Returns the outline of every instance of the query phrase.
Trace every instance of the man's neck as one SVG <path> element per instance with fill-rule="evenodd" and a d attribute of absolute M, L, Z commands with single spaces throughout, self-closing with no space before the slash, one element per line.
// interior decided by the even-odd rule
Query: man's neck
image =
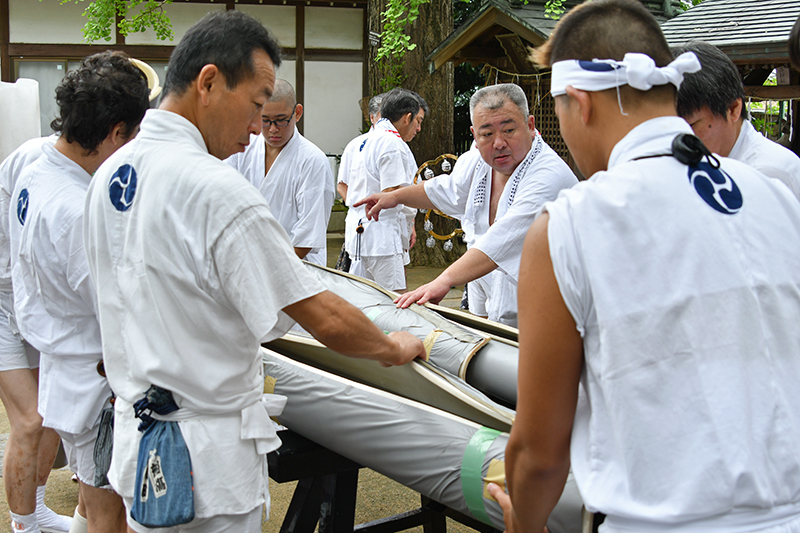
<path fill-rule="evenodd" d="M 268 173 L 281 151 L 288 145 L 291 140 L 291 137 L 287 143 L 279 147 L 275 147 L 266 142 L 262 134 L 261 139 L 265 146 L 265 176 L 267 172 Z"/>
<path fill-rule="evenodd" d="M 69 143 L 63 135 L 55 143 L 56 150 L 77 164 L 89 174 L 92 175 L 102 162 L 101 156 L 97 150 L 87 155 L 87 150 L 82 147 L 79 143 L 75 142 Z"/>

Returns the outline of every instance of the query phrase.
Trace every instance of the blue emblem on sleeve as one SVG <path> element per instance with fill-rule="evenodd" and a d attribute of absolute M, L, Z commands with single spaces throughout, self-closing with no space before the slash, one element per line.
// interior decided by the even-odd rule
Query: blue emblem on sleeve
<path fill-rule="evenodd" d="M 117 169 L 112 176 L 109 183 L 109 194 L 112 205 L 119 211 L 123 212 L 129 209 L 133 202 L 137 184 L 137 178 L 135 169 L 130 164 L 124 164 Z"/>
<path fill-rule="evenodd" d="M 731 215 L 736 214 L 741 208 L 743 204 L 743 198 L 740 190 L 731 177 L 720 168 L 716 168 L 707 162 L 700 162 L 695 165 L 689 166 L 688 173 L 689 181 L 702 199 L 715 210 L 721 213 Z"/>
<path fill-rule="evenodd" d="M 17 217 L 21 225 L 24 225 L 26 218 L 29 200 L 29 194 L 27 189 L 23 189 L 20 193 L 17 202 Z"/>

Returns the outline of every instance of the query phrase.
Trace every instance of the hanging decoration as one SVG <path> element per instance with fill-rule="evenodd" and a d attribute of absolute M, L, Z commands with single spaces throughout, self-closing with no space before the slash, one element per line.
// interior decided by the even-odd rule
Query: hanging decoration
<path fill-rule="evenodd" d="M 460 227 L 446 235 L 442 235 L 435 232 L 433 222 L 430 220 L 432 213 L 447 219 L 453 219 L 439 210 L 434 209 L 432 210 L 419 210 L 425 214 L 425 218 L 423 228 L 429 235 L 425 241 L 426 246 L 429 248 L 435 247 L 437 241 L 443 241 L 443 249 L 448 252 L 453 249 L 453 244 L 452 239 L 458 235 L 463 235 L 463 231 Z M 457 156 L 450 154 L 443 154 L 433 160 L 427 161 L 420 166 L 415 175 L 413 181 L 415 185 L 420 179 L 424 181 L 433 178 L 437 175 L 436 168 L 440 170 L 439 175 L 444 174 L 449 174 L 453 167 L 453 163 L 457 160 Z"/>

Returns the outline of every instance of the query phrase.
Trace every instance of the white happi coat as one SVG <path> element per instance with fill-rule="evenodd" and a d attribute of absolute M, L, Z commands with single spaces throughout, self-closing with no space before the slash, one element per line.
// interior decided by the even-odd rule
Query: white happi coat
<path fill-rule="evenodd" d="M 31 139 L 21 145 L 0 164 L 0 309 L 9 316 L 9 320 L 13 322 L 13 302 L 10 260 L 9 227 L 8 214 L 12 206 L 11 197 L 17 180 L 23 169 L 38 159 L 42 153 L 42 146 L 46 144 L 54 144 L 57 139 L 57 135 L 52 135 L 48 137 L 39 137 Z M 0 322 L 0 327 L 6 327 L 5 322 Z M 16 328 L 15 324 L 12 329 Z"/>
<path fill-rule="evenodd" d="M 327 261 L 326 234 L 335 195 L 333 176 L 330 164 L 326 156 L 318 147 L 301 135 L 295 126 L 294 133 L 272 164 L 269 172 L 265 172 L 266 143 L 262 135 L 251 135 L 250 142 L 244 153 L 234 154 L 225 161 L 241 172 L 263 195 L 273 215 L 289 235 L 292 246 L 300 248 L 312 248 L 304 259 L 326 267 Z"/>
<path fill-rule="evenodd" d="M 800 200 L 800 158 L 793 152 L 758 133 L 749 121 L 745 120 L 742 125 L 736 141 L 730 153 L 729 157 L 746 163 L 767 176 L 778 180 L 787 185 L 797 199 Z"/>
<path fill-rule="evenodd" d="M 349 208 L 352 203 L 349 199 L 350 198 L 349 189 L 349 184 L 351 180 L 351 175 L 355 172 L 363 171 L 363 165 L 361 161 L 361 148 L 369 133 L 364 133 L 351 140 L 346 146 L 342 154 L 338 170 L 337 182 L 342 183 L 348 186 L 348 199 L 344 202 Z"/>
<path fill-rule="evenodd" d="M 489 221 L 492 169 L 476 152 L 468 152 L 464 165 L 471 165 L 471 171 L 456 170 L 450 175 L 443 175 L 425 182 L 425 191 L 430 201 L 441 211 L 460 220 L 470 246 L 479 249 L 498 265 L 498 271 L 491 274 L 491 289 L 486 303 L 489 319 L 517 327 L 517 286 L 522 246 L 529 227 L 545 202 L 554 200 L 560 191 L 576 184 L 578 180 L 567 165 L 543 140 L 537 131 L 530 150 L 511 175 L 499 199 L 494 224 Z"/>
<path fill-rule="evenodd" d="M 571 466 L 587 509 L 608 514 L 603 526 L 609 532 L 650 531 L 691 532 L 797 531 L 800 526 L 800 410 L 797 387 L 800 382 L 800 205 L 784 186 L 737 161 L 720 157 L 723 173 L 714 172 L 705 161 L 691 169 L 670 156 L 645 158 L 672 152 L 671 144 L 676 134 L 693 132 L 682 119 L 664 116 L 638 125 L 612 149 L 607 171 L 598 173 L 546 205 L 550 253 L 559 290 L 583 338 L 585 359 L 571 443 Z M 793 519 L 793 527 L 777 525 Z"/>
<path fill-rule="evenodd" d="M 259 345 L 280 336 L 294 324 L 281 309 L 324 290 L 296 256 L 285 231 L 271 214 L 265 200 L 239 172 L 209 154 L 200 131 L 184 117 L 164 110 L 148 110 L 136 138 L 109 158 L 97 171 L 88 193 L 85 224 L 86 248 L 92 275 L 98 287 L 100 324 L 104 335 L 104 357 L 109 380 L 118 397 L 115 406 L 114 454 L 108 480 L 125 499 L 133 496 L 139 434 L 131 406 L 152 383 L 171 391 L 180 409 L 166 418 L 178 420 L 190 453 L 193 468 L 196 517 L 245 513 L 268 501 L 265 454 L 280 444 L 268 415 L 270 395 L 263 395 L 263 369 Z"/>
<path fill-rule="evenodd" d="M 359 149 L 361 157 L 356 159 L 350 174 L 350 181 L 348 185 L 347 204 L 351 205 L 368 196 L 390 188 L 412 184 L 417 168 L 412 152 L 388 119 L 380 119 L 366 135 Z M 416 210 L 404 210 L 405 206 L 399 205 L 393 208 L 381 211 L 378 221 L 368 221 L 365 214 L 365 207 L 349 208 L 346 219 L 345 244 L 346 250 L 353 260 L 357 260 L 361 257 L 391 256 L 407 252 L 410 229 Z M 360 236 L 355 232 L 360 222 L 364 226 L 364 232 Z"/>
<path fill-rule="evenodd" d="M 83 208 L 86 192 L 91 176 L 79 165 L 61 153 L 49 142 L 41 146 L 42 156 L 24 170 L 17 180 L 11 197 L 12 207 L 8 215 L 15 314 L 21 335 L 40 352 L 39 391 L 38 409 L 43 418 L 43 426 L 71 433 L 80 433 L 93 427 L 98 421 L 101 410 L 111 395 L 107 380 L 98 373 L 97 366 L 102 359 L 102 348 L 99 325 L 95 313 L 96 295 L 89 273 L 83 242 Z"/>

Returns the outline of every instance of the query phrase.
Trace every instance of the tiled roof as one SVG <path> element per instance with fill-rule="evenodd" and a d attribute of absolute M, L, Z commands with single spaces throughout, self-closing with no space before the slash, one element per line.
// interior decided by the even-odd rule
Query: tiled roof
<path fill-rule="evenodd" d="M 800 0 L 704 0 L 702 3 L 663 23 L 662 29 L 668 42 L 671 46 L 679 45 L 693 39 L 706 41 L 721 48 L 774 44 L 785 45 L 793 25 L 800 13 Z"/>

